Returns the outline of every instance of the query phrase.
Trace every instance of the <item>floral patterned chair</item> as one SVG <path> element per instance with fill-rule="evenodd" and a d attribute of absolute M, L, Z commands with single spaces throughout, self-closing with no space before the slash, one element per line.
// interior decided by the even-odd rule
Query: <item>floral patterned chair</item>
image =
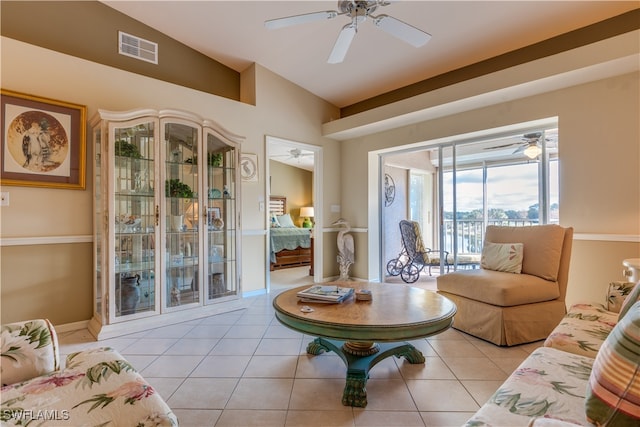
<path fill-rule="evenodd" d="M 46 318 L 3 325 L 0 334 L 1 351 L 0 376 L 2 383 L 0 417 L 2 425 L 24 425 L 31 424 L 41 426 L 178 426 L 177 419 L 166 403 L 133 367 L 115 350 L 105 347 L 74 353 L 67 357 L 65 369 L 60 370 L 57 336 L 52 324 Z"/>
<path fill-rule="evenodd" d="M 611 331 L 618 322 L 623 301 L 631 292 L 636 284 L 629 282 L 616 281 L 609 284 L 606 305 L 598 303 L 580 303 L 572 305 L 560 323 L 545 340 L 544 346 L 555 348 L 573 353 L 595 358 L 600 347 Z"/>
<path fill-rule="evenodd" d="M 558 326 L 555 337 L 550 336 L 544 347 L 536 349 L 509 377 L 492 396 L 466 423 L 465 427 L 491 426 L 566 427 L 578 425 L 589 426 L 634 427 L 640 424 L 640 282 L 628 293 L 626 283 L 621 292 L 626 296 L 619 314 L 613 315 L 603 306 L 584 304 L 573 306 L 567 316 Z M 601 328 L 607 328 L 613 323 L 605 337 Z"/>

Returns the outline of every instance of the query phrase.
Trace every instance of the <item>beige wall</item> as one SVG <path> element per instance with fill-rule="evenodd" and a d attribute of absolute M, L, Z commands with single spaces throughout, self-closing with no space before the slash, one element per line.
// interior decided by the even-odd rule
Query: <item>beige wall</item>
<path fill-rule="evenodd" d="M 368 156 L 370 152 L 478 131 L 550 117 L 559 117 L 560 201 L 560 221 L 562 225 L 574 227 L 576 235 L 575 251 L 572 258 L 568 298 L 569 303 L 584 298 L 600 301 L 609 281 L 621 279 L 622 259 L 640 256 L 640 244 L 636 242 L 640 234 L 640 88 L 640 73 L 634 72 L 567 88 L 446 116 L 416 124 L 345 141 L 342 150 L 342 162 L 343 174 L 349 174 L 350 179 L 344 180 L 342 189 L 344 214 L 362 226 L 368 223 L 366 206 L 371 206 L 368 179 Z M 367 257 L 359 256 L 355 268 L 359 274 L 368 274 Z M 622 235 L 618 240 L 610 235 Z M 630 236 L 632 243 L 625 241 Z M 369 234 L 376 231 L 369 228 Z"/>
<path fill-rule="evenodd" d="M 292 218 L 297 226 L 302 226 L 303 218 L 299 217 L 300 207 L 313 206 L 312 191 L 312 184 L 313 174 L 309 171 L 291 166 L 275 161 L 270 161 L 270 175 L 271 195 L 285 196 L 287 199 L 287 212 L 291 214 Z"/>
<path fill-rule="evenodd" d="M 337 165 L 339 155 L 337 143 L 320 135 L 321 123 L 339 115 L 336 108 L 260 66 L 250 67 L 243 81 L 255 76 L 256 107 L 73 57 L 3 37 L 1 56 L 1 86 L 6 89 L 86 105 L 89 119 L 100 109 L 119 111 L 141 108 L 171 108 L 189 111 L 216 121 L 229 130 L 247 137 L 241 148 L 243 152 L 258 153 L 260 181 L 242 184 L 241 208 L 243 231 L 242 258 L 266 260 L 266 216 L 258 210 L 260 200 L 264 201 L 266 188 L 264 170 L 265 135 L 275 135 L 323 147 L 325 155 Z M 93 150 L 88 140 L 87 189 L 83 191 L 17 187 L 3 187 L 10 195 L 10 206 L 1 208 L 0 231 L 2 239 L 1 258 L 1 294 L 2 322 L 26 319 L 36 315 L 49 318 L 56 324 L 89 320 L 92 307 L 92 256 L 90 243 L 93 232 L 92 209 L 92 166 Z M 250 267 L 249 261 L 243 264 L 244 292 L 266 289 L 266 272 Z M 32 245 L 30 238 L 41 239 L 72 241 L 67 244 Z M 324 183 L 324 192 L 332 195 L 339 194 L 338 181 L 330 180 Z M 40 297 L 52 294 L 63 296 L 63 301 Z M 27 254 L 26 262 L 15 262 L 16 258 Z M 51 265 L 58 266 L 53 277 Z"/>

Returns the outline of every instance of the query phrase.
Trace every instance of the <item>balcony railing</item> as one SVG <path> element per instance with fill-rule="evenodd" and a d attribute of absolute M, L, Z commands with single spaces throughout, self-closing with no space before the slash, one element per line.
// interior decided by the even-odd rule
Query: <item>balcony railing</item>
<path fill-rule="evenodd" d="M 457 250 L 458 254 L 479 254 L 481 253 L 484 240 L 485 224 L 483 220 L 457 220 Z M 525 226 L 538 225 L 538 221 L 534 220 L 518 219 L 519 220 L 509 219 L 496 219 L 487 221 L 487 225 L 512 226 Z M 454 253 L 453 247 L 454 237 L 454 220 L 444 220 L 445 233 L 444 238 L 444 250 L 452 254 Z"/>

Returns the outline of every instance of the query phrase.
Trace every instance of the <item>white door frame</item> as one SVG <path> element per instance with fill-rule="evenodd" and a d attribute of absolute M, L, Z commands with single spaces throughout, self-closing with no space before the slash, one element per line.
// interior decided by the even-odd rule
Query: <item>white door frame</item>
<path fill-rule="evenodd" d="M 269 161 L 273 145 L 275 144 L 312 151 L 314 154 L 314 168 L 312 176 L 314 219 L 314 245 L 313 250 L 314 258 L 313 262 L 314 266 L 314 282 L 320 282 L 324 279 L 322 274 L 323 258 L 323 178 L 322 174 L 323 170 L 323 151 L 321 146 L 312 145 L 283 138 L 267 135 L 265 138 L 265 191 L 267 204 L 264 221 L 267 226 L 265 235 L 266 251 L 266 266 L 267 270 L 266 285 L 267 293 L 269 293 L 271 288 L 270 275 L 270 260 L 269 241 L 268 243 L 270 222 L 268 204 L 269 197 L 271 196 L 270 187 L 270 172 Z"/>

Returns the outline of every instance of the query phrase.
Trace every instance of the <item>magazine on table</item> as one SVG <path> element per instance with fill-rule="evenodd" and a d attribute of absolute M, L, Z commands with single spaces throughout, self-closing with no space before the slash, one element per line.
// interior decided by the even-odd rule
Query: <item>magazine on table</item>
<path fill-rule="evenodd" d="M 343 301 L 350 297 L 354 292 L 354 288 L 326 285 L 315 285 L 298 292 L 297 295 L 303 302 L 329 302 L 338 303 Z"/>

